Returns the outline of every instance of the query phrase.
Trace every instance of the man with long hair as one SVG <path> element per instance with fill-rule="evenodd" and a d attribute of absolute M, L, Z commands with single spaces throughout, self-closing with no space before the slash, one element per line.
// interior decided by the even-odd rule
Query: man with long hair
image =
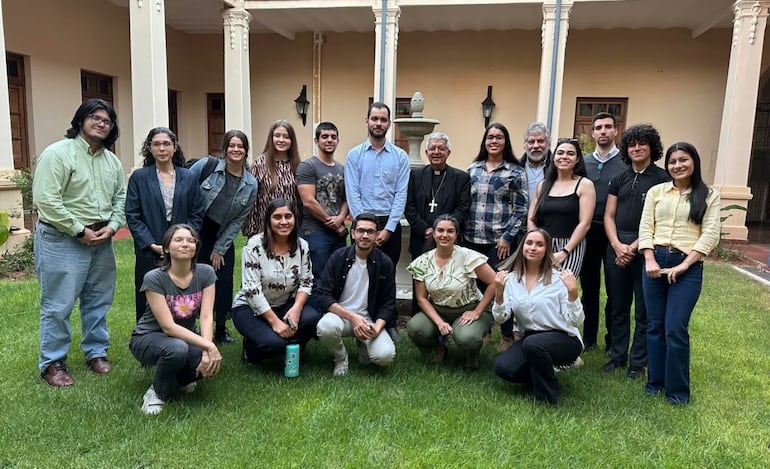
<path fill-rule="evenodd" d="M 83 333 L 81 344 L 88 366 L 96 374 L 106 374 L 112 369 L 106 355 L 110 344 L 105 317 L 113 301 L 116 279 L 116 264 L 111 240 L 116 231 L 125 224 L 125 178 L 120 160 L 109 148 L 119 136 L 116 114 L 111 105 L 100 99 L 89 99 L 78 108 L 64 139 L 50 145 L 40 154 L 33 181 L 33 200 L 39 214 L 34 246 L 36 271 L 40 286 L 40 341 L 39 370 L 44 381 L 53 388 L 69 386 L 75 383 L 68 372 L 66 361 L 71 339 L 70 315 L 78 298 Z"/>

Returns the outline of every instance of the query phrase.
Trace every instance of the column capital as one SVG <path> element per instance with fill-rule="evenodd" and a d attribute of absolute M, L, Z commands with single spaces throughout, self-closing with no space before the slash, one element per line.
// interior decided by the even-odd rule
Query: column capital
<path fill-rule="evenodd" d="M 240 9 L 233 9 L 222 10 L 223 23 L 227 37 L 229 38 L 229 45 L 231 50 L 235 50 L 238 43 L 238 30 L 241 30 L 243 35 L 242 39 L 243 51 L 247 53 L 249 46 L 249 27 L 252 16 L 248 11 Z"/>
<path fill-rule="evenodd" d="M 542 7 L 544 20 L 555 20 L 557 4 L 556 5 L 556 0 L 547 0 L 543 2 Z M 561 5 L 561 17 L 563 18 L 568 17 L 574 4 L 574 0 L 562 0 Z"/>
<path fill-rule="evenodd" d="M 389 5 L 385 11 L 387 18 L 387 22 L 397 21 L 400 17 L 401 9 L 397 6 Z M 378 5 L 373 5 L 372 8 L 375 18 L 378 22 L 382 20 L 382 8 Z"/>
<path fill-rule="evenodd" d="M 748 45 L 754 45 L 757 41 L 757 29 L 759 24 L 760 18 L 766 19 L 770 13 L 770 0 L 737 0 L 733 5 L 734 18 L 733 21 L 733 34 L 732 47 L 738 47 L 744 39 Z M 764 39 L 760 38 L 760 42 Z"/>
<path fill-rule="evenodd" d="M 146 6 L 152 8 L 154 8 L 156 12 L 164 12 L 164 0 L 134 0 L 136 5 L 135 5 L 137 9 L 142 9 Z"/>

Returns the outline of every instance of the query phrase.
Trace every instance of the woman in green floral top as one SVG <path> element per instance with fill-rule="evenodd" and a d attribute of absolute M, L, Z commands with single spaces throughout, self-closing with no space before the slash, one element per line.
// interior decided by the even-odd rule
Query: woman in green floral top
<path fill-rule="evenodd" d="M 453 337 L 459 351 L 466 359 L 466 365 L 475 368 L 478 364 L 478 358 L 483 342 L 483 337 L 494 322 L 487 308 L 495 294 L 494 282 L 495 272 L 487 263 L 487 257 L 473 250 L 456 245 L 459 223 L 454 217 L 444 214 L 436 219 L 433 226 L 433 236 L 437 247 L 414 260 L 407 268 L 415 280 L 415 297 L 421 312 L 414 315 L 407 325 L 407 333 L 416 346 L 425 354 L 433 350 L 433 361 L 440 364 L 447 352 L 447 344 L 449 336 Z M 476 278 L 488 285 L 483 295 L 477 285 Z"/>

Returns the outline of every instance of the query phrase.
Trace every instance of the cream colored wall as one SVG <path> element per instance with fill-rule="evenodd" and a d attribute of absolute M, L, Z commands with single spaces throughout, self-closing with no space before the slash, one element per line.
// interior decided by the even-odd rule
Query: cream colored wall
<path fill-rule="evenodd" d="M 709 182 L 713 181 L 726 84 L 731 35 L 730 30 L 712 30 L 693 40 L 689 30 L 597 30 L 569 31 L 559 136 L 572 136 L 576 97 L 628 97 L 627 125 L 645 122 L 652 123 L 660 132 L 664 147 L 682 139 L 696 146 L 702 158 L 704 177 Z"/>
<path fill-rule="evenodd" d="M 113 81 L 115 105 L 121 136 L 116 145 L 116 151 L 124 162 L 124 168 L 128 169 L 132 151 L 129 28 L 128 9 L 118 7 L 109 2 L 82 0 L 36 0 L 32 1 L 3 1 L 7 50 L 27 56 L 27 93 L 30 145 L 30 155 L 34 158 L 51 143 L 62 138 L 76 109 L 81 103 L 80 70 L 87 70 L 115 77 Z"/>

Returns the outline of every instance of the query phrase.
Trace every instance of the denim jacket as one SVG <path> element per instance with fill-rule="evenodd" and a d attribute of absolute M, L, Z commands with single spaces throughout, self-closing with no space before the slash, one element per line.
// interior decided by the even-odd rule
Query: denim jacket
<path fill-rule="evenodd" d="M 255 178 L 244 168 L 243 174 L 234 198 L 231 203 L 217 236 L 217 240 L 213 250 L 222 255 L 231 247 L 235 237 L 240 230 L 255 200 L 258 184 Z M 200 187 L 206 212 L 224 187 L 226 161 L 221 159 L 209 177 L 201 183 Z M 199 179 L 207 161 L 207 158 L 202 158 L 190 168 Z"/>

